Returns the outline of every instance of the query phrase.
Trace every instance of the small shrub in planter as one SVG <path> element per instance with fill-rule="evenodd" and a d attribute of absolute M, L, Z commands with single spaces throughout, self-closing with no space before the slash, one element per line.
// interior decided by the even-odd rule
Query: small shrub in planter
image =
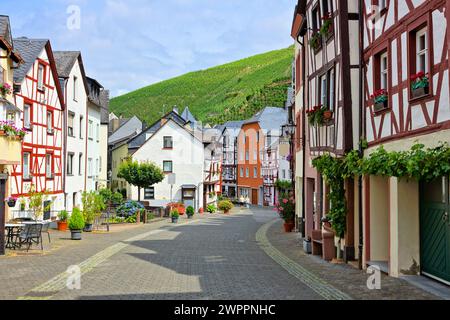
<path fill-rule="evenodd" d="M 60 231 L 67 231 L 68 225 L 67 221 L 68 219 L 69 214 L 68 213 L 65 209 L 58 214 L 58 218 L 59 220 L 57 223 L 59 232 Z"/>
<path fill-rule="evenodd" d="M 85 222 L 83 216 L 79 208 L 74 208 L 71 216 L 69 220 L 69 228 L 71 231 L 71 236 L 72 240 L 81 240 L 82 238 L 82 233 L 85 226 Z"/>
<path fill-rule="evenodd" d="M 214 214 L 217 210 L 216 206 L 213 204 L 211 204 L 207 206 L 207 212 L 211 214 Z"/>
<path fill-rule="evenodd" d="M 189 219 L 193 217 L 195 213 L 195 211 L 193 207 L 191 206 L 190 206 L 186 209 L 186 213 Z"/>
<path fill-rule="evenodd" d="M 179 214 L 178 210 L 173 210 L 171 213 L 172 224 L 173 223 L 177 223 L 180 215 Z"/>
<path fill-rule="evenodd" d="M 224 201 L 220 201 L 218 205 L 218 208 L 226 214 L 230 213 L 229 212 L 234 206 L 232 202 L 228 200 L 222 200 Z"/>

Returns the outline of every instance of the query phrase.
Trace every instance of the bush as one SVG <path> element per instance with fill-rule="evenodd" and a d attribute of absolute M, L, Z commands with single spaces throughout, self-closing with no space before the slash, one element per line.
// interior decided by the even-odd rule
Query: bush
<path fill-rule="evenodd" d="M 231 210 L 234 206 L 232 202 L 228 200 L 224 200 L 219 202 L 218 207 L 220 210 L 226 212 Z"/>
<path fill-rule="evenodd" d="M 126 221 L 124 222 L 131 224 L 136 223 L 137 221 L 137 220 L 136 216 L 130 216 L 124 220 Z"/>
<path fill-rule="evenodd" d="M 137 212 L 145 208 L 142 204 L 135 201 L 128 201 L 123 204 L 117 208 L 117 215 L 125 217 L 134 216 L 138 213 Z"/>
<path fill-rule="evenodd" d="M 211 204 L 207 206 L 207 212 L 212 214 L 216 212 L 217 210 L 216 206 L 213 204 Z"/>
<path fill-rule="evenodd" d="M 123 195 L 121 193 L 117 192 L 116 192 L 112 194 L 111 200 L 114 205 L 121 205 L 123 202 Z"/>
<path fill-rule="evenodd" d="M 179 214 L 178 210 L 173 210 L 171 213 L 171 217 L 174 218 L 179 218 L 180 215 Z"/>
<path fill-rule="evenodd" d="M 58 215 L 59 220 L 62 222 L 67 222 L 68 217 L 69 215 L 67 211 L 66 210 L 62 210 Z"/>
<path fill-rule="evenodd" d="M 74 208 L 72 212 L 72 214 L 69 220 L 69 225 L 68 225 L 70 230 L 83 230 L 85 226 L 85 222 L 82 214 L 79 208 Z"/>
<path fill-rule="evenodd" d="M 194 215 L 195 213 L 195 211 L 193 207 L 191 206 L 189 206 L 186 210 L 186 214 L 190 217 Z"/>

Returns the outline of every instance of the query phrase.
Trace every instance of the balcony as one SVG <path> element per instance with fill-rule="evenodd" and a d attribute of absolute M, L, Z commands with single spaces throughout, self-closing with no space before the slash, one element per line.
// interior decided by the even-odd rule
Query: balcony
<path fill-rule="evenodd" d="M 19 165 L 21 162 L 22 146 L 22 140 L 15 137 L 11 137 L 7 136 L 4 132 L 0 131 L 0 165 Z"/>
<path fill-rule="evenodd" d="M 312 152 L 321 152 L 325 151 L 332 152 L 335 150 L 336 142 L 336 115 L 325 107 L 317 106 L 311 110 L 307 111 L 309 132 L 309 137 L 310 147 Z"/>

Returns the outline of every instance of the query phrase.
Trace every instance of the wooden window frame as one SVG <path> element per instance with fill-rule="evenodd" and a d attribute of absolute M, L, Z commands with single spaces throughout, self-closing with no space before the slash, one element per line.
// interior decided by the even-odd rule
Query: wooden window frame
<path fill-rule="evenodd" d="M 433 26 L 431 13 L 429 12 L 414 20 L 407 28 L 407 48 L 408 52 L 407 56 L 408 62 L 408 69 L 407 78 L 409 101 L 411 103 L 416 103 L 425 100 L 429 100 L 434 95 L 433 84 L 434 58 L 433 54 L 434 50 L 433 43 Z M 416 54 L 417 56 L 416 48 L 416 33 L 424 28 L 427 28 L 427 38 L 428 52 L 427 50 L 428 57 L 427 61 L 428 65 L 429 87 L 429 93 L 420 97 L 413 97 L 411 85 L 412 85 L 411 76 L 416 73 Z"/>
<path fill-rule="evenodd" d="M 164 136 L 163 139 L 163 150 L 173 150 L 173 137 L 171 136 Z M 170 141 L 170 144 L 166 144 L 167 139 L 171 140 Z"/>

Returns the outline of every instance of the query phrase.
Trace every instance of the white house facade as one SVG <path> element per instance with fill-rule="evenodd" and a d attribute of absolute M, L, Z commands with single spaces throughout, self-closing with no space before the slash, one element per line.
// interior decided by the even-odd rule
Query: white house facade
<path fill-rule="evenodd" d="M 197 211 L 202 207 L 204 160 L 204 147 L 202 141 L 196 138 L 193 133 L 173 120 L 169 119 L 164 121 L 162 125 L 156 132 L 148 134 L 146 141 L 131 157 L 139 162 L 152 162 L 162 168 L 166 176 L 164 181 L 148 190 L 141 190 L 141 200 L 149 202 L 150 206 L 159 207 L 167 205 L 170 202 L 182 202 L 187 206 L 193 206 Z M 131 199 L 138 199 L 138 188 L 132 186 L 131 195 Z M 169 181 L 175 174 L 175 184 L 172 186 Z"/>

